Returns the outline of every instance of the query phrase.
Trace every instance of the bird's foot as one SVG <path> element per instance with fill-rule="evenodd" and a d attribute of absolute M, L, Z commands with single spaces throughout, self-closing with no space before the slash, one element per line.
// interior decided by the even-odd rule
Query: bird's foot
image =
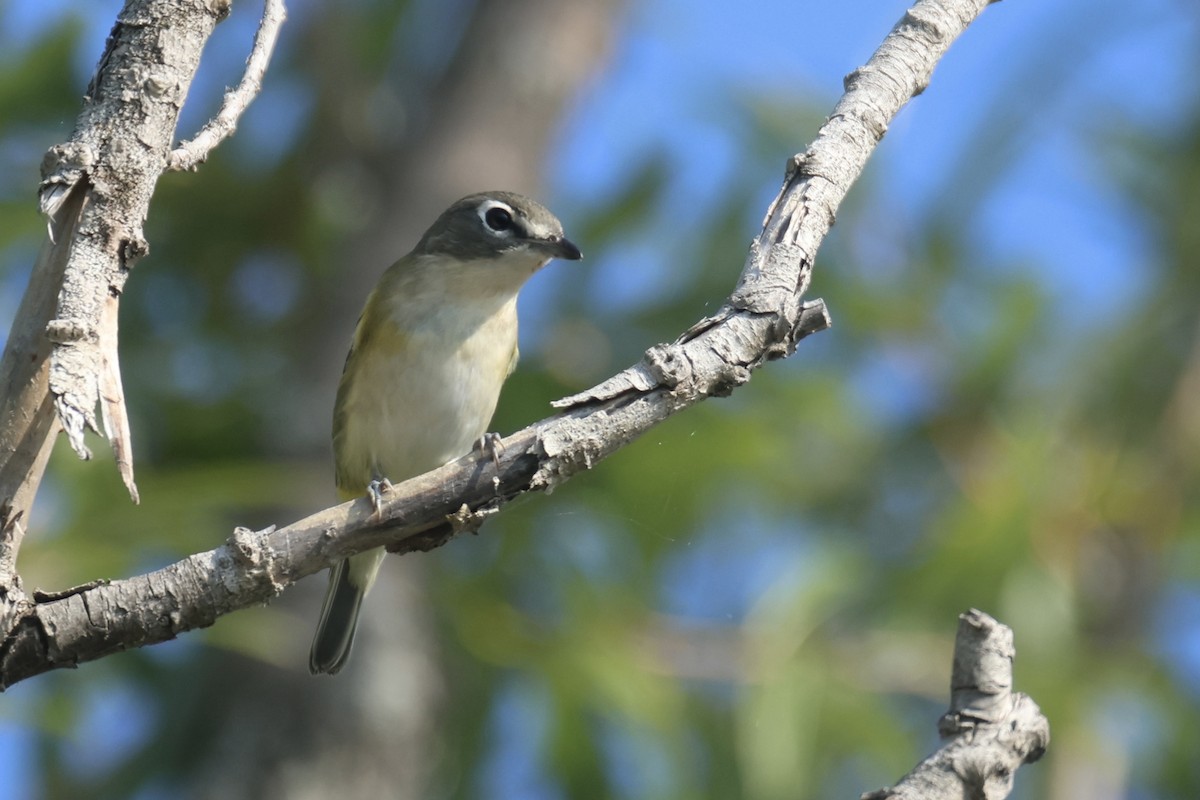
<path fill-rule="evenodd" d="M 503 450 L 502 436 L 498 433 L 494 432 L 488 432 L 483 434 L 476 443 L 476 450 L 482 455 L 490 457 L 495 468 L 499 471 L 499 455 Z"/>
<path fill-rule="evenodd" d="M 382 511 L 383 495 L 390 491 L 393 487 L 392 483 L 386 478 L 378 478 L 371 481 L 367 487 L 367 495 L 374 509 L 373 518 L 380 518 Z"/>

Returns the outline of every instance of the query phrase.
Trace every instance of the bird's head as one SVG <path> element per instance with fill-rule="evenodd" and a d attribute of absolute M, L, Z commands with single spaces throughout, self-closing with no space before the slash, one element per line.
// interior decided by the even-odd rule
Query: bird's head
<path fill-rule="evenodd" d="M 564 236 L 562 224 L 548 209 L 530 198 L 512 192 L 495 191 L 469 195 L 452 204 L 431 226 L 414 250 L 414 254 L 448 256 L 464 262 L 497 259 L 507 262 L 527 261 L 533 270 L 555 258 L 574 260 L 583 258 L 579 248 Z"/>

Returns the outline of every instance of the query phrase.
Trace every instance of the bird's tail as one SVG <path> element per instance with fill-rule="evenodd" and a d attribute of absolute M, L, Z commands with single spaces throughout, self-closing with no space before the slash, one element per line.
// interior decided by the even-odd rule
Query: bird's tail
<path fill-rule="evenodd" d="M 321 615 L 311 648 L 309 667 L 312 674 L 336 674 L 344 665 L 350 653 L 362 600 L 374 581 L 385 551 L 382 547 L 343 560 L 331 567 L 329 584 Z"/>

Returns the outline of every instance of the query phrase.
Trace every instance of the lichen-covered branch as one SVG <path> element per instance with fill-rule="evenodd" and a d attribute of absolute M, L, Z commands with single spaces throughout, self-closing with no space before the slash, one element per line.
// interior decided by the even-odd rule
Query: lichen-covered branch
<path fill-rule="evenodd" d="M 619 449 L 666 418 L 709 397 L 729 394 L 767 361 L 789 355 L 801 339 L 830 325 L 823 303 L 803 301 L 817 249 L 832 224 L 836 210 L 896 112 L 925 85 L 936 61 L 989 0 L 919 0 L 866 64 L 848 79 L 846 93 L 807 151 L 791 160 L 783 185 L 750 252 L 735 290 L 716 314 L 697 323 L 673 343 L 652 347 L 639 363 L 590 390 L 555 403 L 562 411 L 503 440 L 499 462 L 469 457 L 398 486 L 388 496 L 379 517 L 372 517 L 366 500 L 337 506 L 281 529 L 258 533 L 240 532 L 223 547 L 191 557 L 150 575 L 87 587 L 58 596 L 35 598 L 9 626 L 10 635 L 0 645 L 0 688 L 44 671 L 175 637 L 183 631 L 211 624 L 221 614 L 260 602 L 344 556 L 382 545 L 400 552 L 439 546 L 460 530 L 476 529 L 483 518 L 524 492 L 549 490 Z"/>
<path fill-rule="evenodd" d="M 981 611 L 973 609 L 960 615 L 951 678 L 951 701 L 949 710 L 938 723 L 939 733 L 949 743 L 920 763 L 895 786 L 864 794 L 862 800 L 959 800 L 966 797 L 981 800 L 1001 800 L 1010 794 L 1017 768 L 1040 759 L 1049 743 L 1049 723 L 1031 697 L 1012 691 L 1015 650 L 1012 630 Z"/>

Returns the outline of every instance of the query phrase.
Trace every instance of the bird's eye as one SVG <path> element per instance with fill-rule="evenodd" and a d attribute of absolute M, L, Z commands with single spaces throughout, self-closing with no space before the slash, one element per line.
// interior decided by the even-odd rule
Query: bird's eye
<path fill-rule="evenodd" d="M 500 206 L 495 206 L 487 210 L 484 219 L 486 224 L 494 231 L 499 232 L 511 230 L 513 227 L 513 218 L 510 212 L 507 208 Z"/>

